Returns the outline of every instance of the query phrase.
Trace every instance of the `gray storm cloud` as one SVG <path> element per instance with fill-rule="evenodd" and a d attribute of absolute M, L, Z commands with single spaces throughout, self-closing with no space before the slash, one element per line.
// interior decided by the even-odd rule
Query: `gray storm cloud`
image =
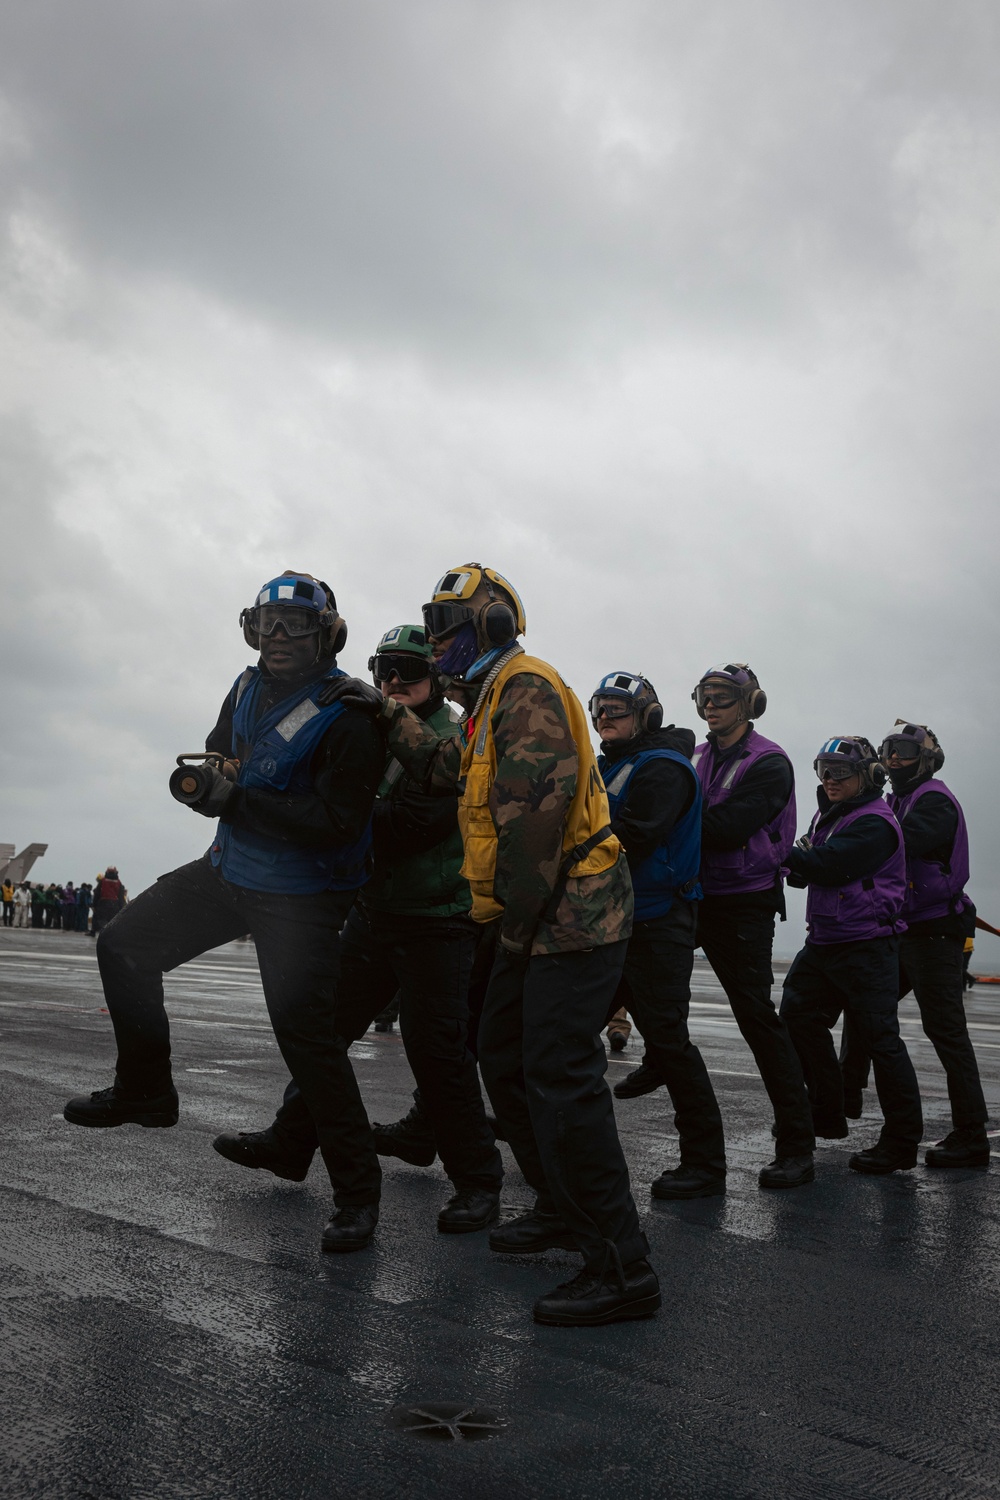
<path fill-rule="evenodd" d="M 711 660 L 748 657 L 770 691 L 768 730 L 794 753 L 804 823 L 816 745 L 834 731 L 881 735 L 898 715 L 928 719 L 946 744 L 949 777 L 973 821 L 975 890 L 986 915 L 1000 913 L 1000 834 L 990 757 L 998 721 L 986 665 L 996 638 L 999 15 L 991 4 L 622 4 L 149 4 L 36 0 L 7 6 L 0 24 L 0 334 L 4 732 L 0 746 L 0 839 L 47 839 L 46 877 L 82 879 L 115 857 L 132 889 L 205 845 L 208 827 L 170 802 L 164 784 L 174 754 L 199 744 L 245 654 L 235 617 L 264 578 L 290 564 L 330 577 L 352 631 L 344 664 L 358 671 L 384 627 L 414 615 L 443 569 L 472 555 L 494 561 L 525 593 L 532 648 L 553 658 L 583 696 L 605 669 L 632 664 L 653 675 L 672 719 L 691 723 L 690 685 Z"/>

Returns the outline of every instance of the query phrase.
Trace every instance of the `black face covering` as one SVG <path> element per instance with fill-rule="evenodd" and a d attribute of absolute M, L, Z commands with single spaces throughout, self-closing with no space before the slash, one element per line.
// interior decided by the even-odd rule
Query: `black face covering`
<path fill-rule="evenodd" d="M 913 787 L 921 778 L 920 760 L 918 759 L 913 765 L 888 770 L 888 777 L 894 793 L 898 795 L 903 795 Z"/>

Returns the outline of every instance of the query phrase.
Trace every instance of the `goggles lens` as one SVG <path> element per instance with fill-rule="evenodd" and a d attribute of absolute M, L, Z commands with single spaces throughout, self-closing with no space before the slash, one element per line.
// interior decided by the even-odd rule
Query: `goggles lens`
<path fill-rule="evenodd" d="M 734 706 L 739 702 L 739 697 L 732 688 L 724 685 L 706 685 L 699 684 L 692 695 L 697 706 L 701 708 L 712 706 L 722 709 Z"/>
<path fill-rule="evenodd" d="M 422 611 L 425 628 L 428 636 L 433 639 L 440 640 L 453 633 L 464 624 L 473 619 L 474 612 L 470 605 L 449 601 L 447 602 L 432 602 L 424 605 Z"/>
<path fill-rule="evenodd" d="M 820 780 L 843 781 L 859 773 L 861 769 L 861 765 L 842 759 L 835 760 L 817 760 L 814 764 L 814 770 Z"/>
<path fill-rule="evenodd" d="M 888 761 L 891 757 L 895 756 L 902 760 L 913 760 L 919 758 L 922 747 L 913 739 L 898 735 L 893 735 L 886 738 L 880 748 L 879 753 L 881 761 Z"/>
<path fill-rule="evenodd" d="M 320 628 L 320 618 L 316 611 L 290 605 L 278 604 L 257 606 L 250 613 L 251 624 L 260 636 L 269 637 L 280 625 L 289 637 L 302 637 L 318 632 Z"/>
<path fill-rule="evenodd" d="M 431 672 L 431 664 L 428 659 L 411 653 L 378 653 L 369 660 L 369 668 L 376 682 L 389 682 L 394 676 L 402 683 L 414 683 L 427 679 Z"/>
<path fill-rule="evenodd" d="M 596 698 L 591 701 L 590 709 L 593 722 L 596 724 L 602 716 L 611 719 L 625 718 L 635 712 L 635 705 L 630 699 L 617 697 Z"/>

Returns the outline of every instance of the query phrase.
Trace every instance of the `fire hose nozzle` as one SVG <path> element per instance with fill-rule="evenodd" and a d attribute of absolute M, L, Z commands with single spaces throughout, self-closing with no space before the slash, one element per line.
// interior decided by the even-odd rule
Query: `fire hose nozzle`
<path fill-rule="evenodd" d="M 172 796 L 181 803 L 189 806 L 199 802 L 213 783 L 212 769 L 222 770 L 226 758 L 218 752 L 195 752 L 176 756 L 177 766 L 170 776 L 169 789 Z M 201 762 L 200 765 L 186 764 L 190 762 Z"/>

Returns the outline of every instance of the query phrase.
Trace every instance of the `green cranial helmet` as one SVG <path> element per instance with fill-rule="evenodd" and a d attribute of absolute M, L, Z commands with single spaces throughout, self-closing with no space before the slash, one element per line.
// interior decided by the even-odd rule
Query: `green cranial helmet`
<path fill-rule="evenodd" d="M 380 640 L 375 650 L 375 655 L 386 653 L 408 653 L 431 659 L 433 649 L 427 640 L 425 631 L 422 626 L 406 624 L 388 630 Z"/>
<path fill-rule="evenodd" d="M 414 683 L 433 675 L 433 651 L 422 626 L 406 624 L 389 630 L 384 634 L 368 664 L 376 684 L 389 683 L 395 677 L 402 683 Z"/>

